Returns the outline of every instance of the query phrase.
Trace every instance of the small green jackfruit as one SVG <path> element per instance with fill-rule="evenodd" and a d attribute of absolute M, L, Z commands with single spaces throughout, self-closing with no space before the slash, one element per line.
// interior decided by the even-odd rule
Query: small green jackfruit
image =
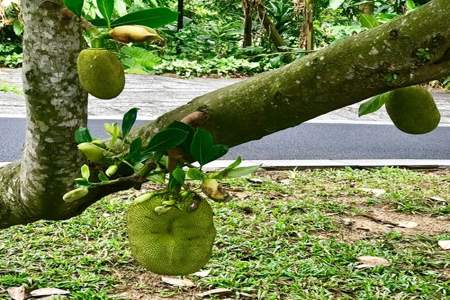
<path fill-rule="evenodd" d="M 105 174 L 109 177 L 113 176 L 117 173 L 118 169 L 118 166 L 116 165 L 113 165 L 109 166 L 105 172 Z"/>
<path fill-rule="evenodd" d="M 204 194 L 206 195 L 213 200 L 217 201 L 218 202 L 224 202 L 228 200 L 229 200 L 230 196 L 223 188 L 217 180 L 215 179 L 208 178 L 208 179 L 203 180 L 201 187 Z"/>
<path fill-rule="evenodd" d="M 82 143 L 77 146 L 79 150 L 89 161 L 98 163 L 102 161 L 105 155 L 106 150 L 94 144 L 89 142 L 84 142 L 86 143 Z"/>
<path fill-rule="evenodd" d="M 119 41 L 125 43 L 134 42 L 139 43 L 147 41 L 157 41 L 159 42 L 164 41 L 160 35 L 153 29 L 145 26 L 137 25 L 122 25 L 124 26 L 119 26 L 112 29 L 109 34 L 114 40 Z"/>
<path fill-rule="evenodd" d="M 385 105 L 388 113 L 391 119 L 397 128 L 406 133 L 413 134 L 424 134 L 433 131 L 439 124 L 441 116 L 431 93 L 425 89 L 419 86 L 412 86 L 391 91 L 386 94 L 387 99 Z"/>
<path fill-rule="evenodd" d="M 184 275 L 196 272 L 200 269 L 209 261 L 216 232 L 213 222 L 213 212 L 208 202 L 196 195 L 184 198 L 182 205 L 174 206 L 166 206 L 164 213 L 156 213 L 171 197 L 167 194 L 154 193 L 141 196 L 130 207 L 127 214 L 128 232 L 131 251 L 136 260 L 142 265 L 152 272 L 164 275 Z M 195 202 L 197 206 L 195 210 L 189 209 Z"/>
<path fill-rule="evenodd" d="M 72 190 L 63 195 L 63 200 L 66 202 L 70 203 L 80 199 L 86 196 L 89 192 L 87 188 L 79 188 Z"/>
<path fill-rule="evenodd" d="M 105 49 L 98 48 L 84 49 L 79 55 L 77 63 L 78 74 L 81 86 L 90 94 L 100 99 L 111 99 L 116 97 L 123 91 L 125 84 L 125 78 L 124 69 L 122 64 L 114 53 Z"/>

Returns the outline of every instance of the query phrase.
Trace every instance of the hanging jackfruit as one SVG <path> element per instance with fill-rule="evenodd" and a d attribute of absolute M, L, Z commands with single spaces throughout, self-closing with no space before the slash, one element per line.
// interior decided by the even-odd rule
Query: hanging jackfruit
<path fill-rule="evenodd" d="M 183 275 L 193 273 L 199 270 L 209 261 L 216 232 L 213 222 L 213 212 L 207 201 L 192 193 L 181 200 L 175 199 L 167 193 L 149 193 L 138 198 L 130 207 L 127 214 L 128 231 L 132 254 L 139 263 L 154 273 L 165 275 Z"/>
<path fill-rule="evenodd" d="M 412 86 L 391 91 L 386 94 L 387 99 L 385 105 L 388 113 L 391 119 L 397 128 L 406 133 L 413 134 L 424 134 L 433 131 L 439 124 L 441 116 L 431 93 L 425 89 L 419 86 Z"/>
<path fill-rule="evenodd" d="M 100 99 L 111 99 L 116 97 L 123 91 L 125 84 L 125 76 L 123 66 L 115 54 L 108 50 L 100 48 L 93 48 L 83 50 L 78 57 L 77 66 L 80 83 L 85 90 L 92 95 Z"/>

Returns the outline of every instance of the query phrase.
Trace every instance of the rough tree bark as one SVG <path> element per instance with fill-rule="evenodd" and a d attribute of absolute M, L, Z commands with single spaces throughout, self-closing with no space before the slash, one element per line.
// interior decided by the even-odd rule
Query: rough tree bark
<path fill-rule="evenodd" d="M 338 42 L 289 65 L 202 96 L 134 132 L 147 139 L 174 120 L 178 120 L 195 111 L 204 111 L 208 118 L 202 125 L 213 132 L 217 141 L 231 146 L 257 139 L 269 134 L 298 124 L 323 114 L 395 88 L 407 86 L 440 78 L 450 73 L 450 0 L 434 0 L 407 15 L 368 31 Z M 28 223 L 38 219 L 63 219 L 79 214 L 89 205 L 108 193 L 132 187 L 134 182 L 119 182 L 116 187 L 96 191 L 80 201 L 67 205 L 60 199 L 78 172 L 79 160 L 72 136 L 77 127 L 86 123 L 86 96 L 78 87 L 75 68 L 75 58 L 82 45 L 80 30 L 77 19 L 66 20 L 59 15 L 60 7 L 52 2 L 39 6 L 34 0 L 23 0 L 24 14 L 26 23 L 24 77 L 28 111 L 27 139 L 22 164 L 12 164 L 0 169 L 0 227 Z M 426 62 L 416 55 L 418 49 L 428 49 L 432 59 Z"/>
<path fill-rule="evenodd" d="M 314 18 L 314 0 L 304 0 L 304 6 L 303 15 L 304 19 L 299 40 L 300 48 L 304 48 L 305 50 L 310 51 L 314 49 L 314 28 L 313 24 Z"/>
<path fill-rule="evenodd" d="M 243 11 L 244 17 L 244 27 L 243 46 L 244 48 L 252 45 L 252 14 L 253 0 L 242 0 Z"/>
<path fill-rule="evenodd" d="M 268 35 L 270 40 L 274 44 L 277 49 L 281 48 L 286 45 L 285 44 L 284 40 L 277 30 L 275 26 L 270 18 L 267 13 L 263 0 L 255 0 L 254 5 L 258 14 L 260 20 Z"/>
<path fill-rule="evenodd" d="M 178 12 L 177 27 L 178 32 L 184 28 L 184 0 L 178 0 Z"/>

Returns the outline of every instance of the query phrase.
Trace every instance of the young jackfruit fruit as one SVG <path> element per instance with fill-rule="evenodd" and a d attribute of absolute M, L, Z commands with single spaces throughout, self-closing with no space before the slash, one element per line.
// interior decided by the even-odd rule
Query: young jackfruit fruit
<path fill-rule="evenodd" d="M 106 151 L 102 148 L 94 144 L 89 142 L 84 142 L 86 143 L 82 143 L 77 146 L 79 150 L 89 161 L 98 163 L 102 161 L 107 151 Z"/>
<path fill-rule="evenodd" d="M 160 42 L 164 41 L 162 37 L 153 29 L 145 26 L 137 25 L 122 25 L 124 26 L 119 26 L 112 29 L 109 34 L 114 40 L 126 43 L 132 42 L 139 43 L 147 41 L 155 41 Z"/>
<path fill-rule="evenodd" d="M 209 261 L 216 232 L 213 222 L 213 212 L 208 202 L 193 194 L 183 199 L 180 208 L 173 206 L 163 206 L 169 201 L 174 199 L 167 194 L 155 193 L 142 196 L 130 206 L 127 215 L 128 231 L 132 254 L 139 263 L 154 273 L 165 275 L 183 275 L 193 273 L 199 270 Z M 161 207 L 167 208 L 160 214 Z M 190 209 L 196 204 L 195 210 Z"/>
<path fill-rule="evenodd" d="M 100 99 L 111 99 L 116 97 L 123 91 L 125 84 L 125 76 L 123 66 L 115 54 L 105 49 L 97 48 L 92 48 L 81 51 L 77 63 L 77 68 L 81 86 L 90 94 Z"/>
<path fill-rule="evenodd" d="M 425 89 L 419 86 L 413 86 L 399 89 L 386 93 L 387 98 L 385 106 L 388 113 L 391 119 L 397 128 L 406 133 L 413 134 L 424 134 L 433 131 L 439 124 L 441 116 L 431 93 Z"/>

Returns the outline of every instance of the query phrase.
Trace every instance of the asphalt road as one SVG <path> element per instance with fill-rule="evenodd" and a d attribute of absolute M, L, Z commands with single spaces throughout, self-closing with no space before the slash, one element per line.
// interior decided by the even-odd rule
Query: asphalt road
<path fill-rule="evenodd" d="M 233 148 L 223 159 L 233 159 L 239 155 L 248 160 L 311 160 L 376 159 L 427 159 L 450 160 L 450 127 L 440 127 L 431 133 L 419 136 L 404 134 L 391 125 L 356 124 L 306 123 L 268 136 L 260 140 L 247 143 Z M 0 118 L 0 161 L 11 161 L 19 158 L 24 140 L 25 126 L 25 118 Z M 89 126 L 93 134 L 98 137 L 104 137 L 103 124 L 112 120 L 89 120 Z"/>

